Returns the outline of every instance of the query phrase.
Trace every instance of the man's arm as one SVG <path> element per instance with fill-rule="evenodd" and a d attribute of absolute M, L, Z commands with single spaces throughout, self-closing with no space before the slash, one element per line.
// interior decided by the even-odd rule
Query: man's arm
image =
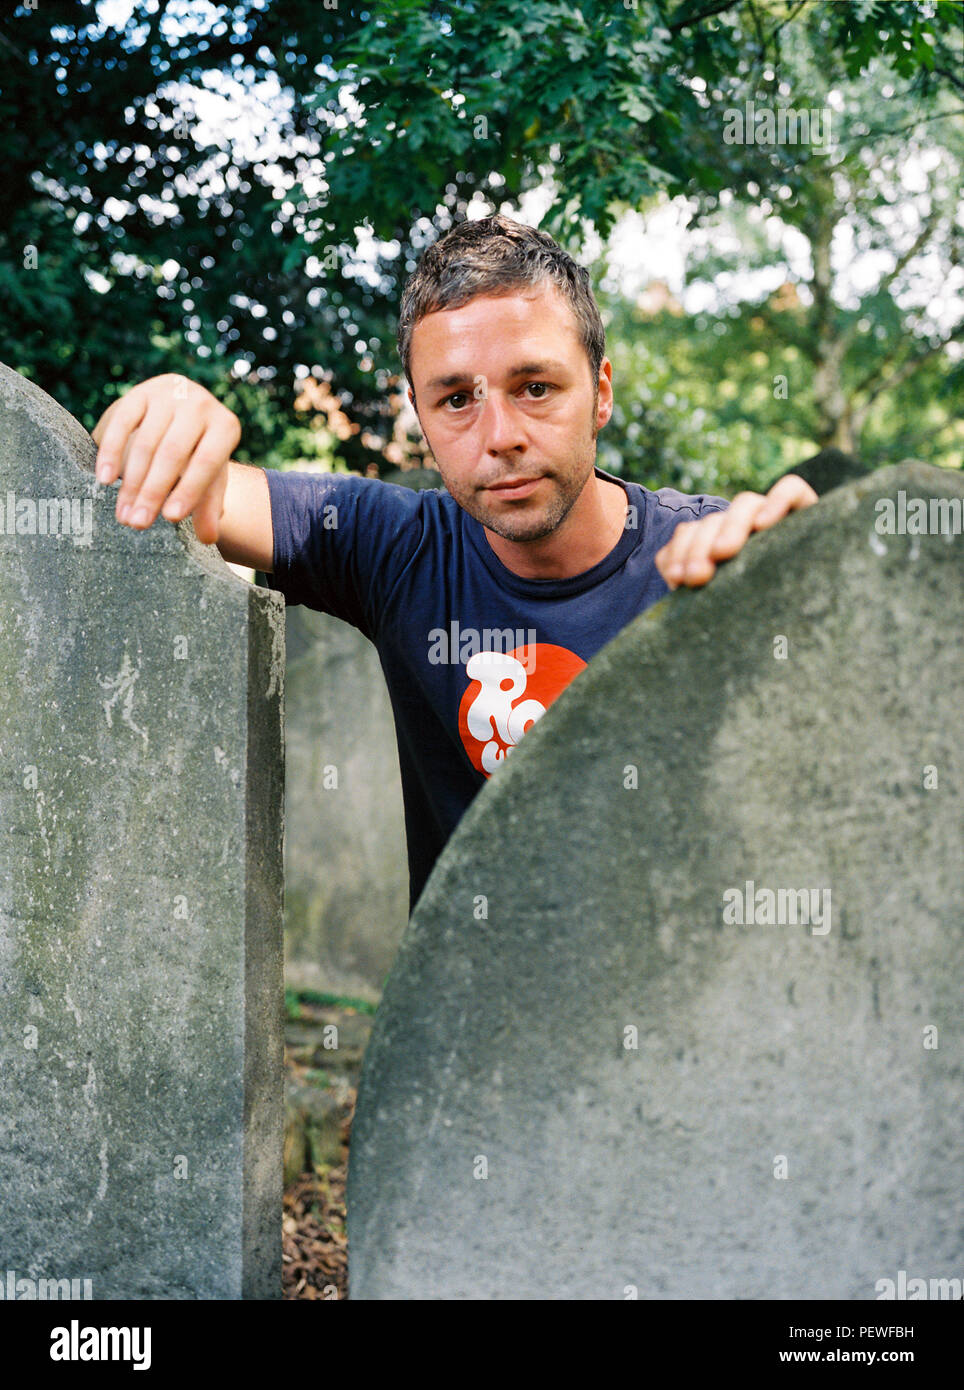
<path fill-rule="evenodd" d="M 680 586 L 697 587 L 704 585 L 713 577 L 718 562 L 734 557 L 742 548 L 751 533 L 769 528 L 791 511 L 812 505 L 818 501 L 817 492 L 799 476 L 791 474 L 783 477 L 765 495 L 749 492 L 739 493 L 726 509 L 677 526 L 669 542 L 656 553 L 653 561 L 671 590 Z"/>
<path fill-rule="evenodd" d="M 265 573 L 271 573 L 273 568 L 273 533 L 268 483 L 264 470 L 230 460 L 216 545 L 225 561 L 251 567 Z"/>
<path fill-rule="evenodd" d="M 117 521 L 140 530 L 149 528 L 160 514 L 173 523 L 192 514 L 196 534 L 203 543 L 216 543 L 225 559 L 271 573 L 273 562 L 273 532 L 267 479 L 262 469 L 239 464 L 230 458 L 241 437 L 240 421 L 204 388 L 179 375 L 163 375 L 138 384 L 110 406 L 95 426 L 93 437 L 98 446 L 96 478 L 106 485 L 122 478 L 116 502 Z"/>

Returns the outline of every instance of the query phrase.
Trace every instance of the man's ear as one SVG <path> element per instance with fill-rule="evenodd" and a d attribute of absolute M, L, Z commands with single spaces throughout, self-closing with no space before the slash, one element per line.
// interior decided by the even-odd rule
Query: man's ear
<path fill-rule="evenodd" d="M 601 429 L 607 424 L 612 414 L 613 407 L 612 370 L 611 360 L 604 358 L 600 367 L 598 387 L 596 419 L 596 428 Z"/>

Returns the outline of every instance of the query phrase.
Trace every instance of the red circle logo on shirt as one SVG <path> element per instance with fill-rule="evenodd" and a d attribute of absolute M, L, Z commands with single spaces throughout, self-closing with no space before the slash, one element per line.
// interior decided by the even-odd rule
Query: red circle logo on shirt
<path fill-rule="evenodd" d="M 519 647 L 508 653 L 484 651 L 472 656 L 464 665 L 470 682 L 461 700 L 459 711 L 459 732 L 470 760 L 477 770 L 488 776 L 504 761 L 526 731 L 543 715 L 550 704 L 587 664 L 568 649 L 551 644 L 537 643 Z"/>

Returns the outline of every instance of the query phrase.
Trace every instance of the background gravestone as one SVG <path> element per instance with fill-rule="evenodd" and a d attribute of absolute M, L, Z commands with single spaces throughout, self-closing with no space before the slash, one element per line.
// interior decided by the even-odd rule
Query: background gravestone
<path fill-rule="evenodd" d="M 401 782 L 392 709 L 375 647 L 358 630 L 333 616 L 299 605 L 286 609 L 287 663 L 285 689 L 286 709 L 285 969 L 287 984 L 297 990 L 312 989 L 378 1001 L 408 918 L 409 889 Z M 442 487 L 438 471 L 426 469 L 394 470 L 383 481 L 418 489 Z"/>
<path fill-rule="evenodd" d="M 408 916 L 408 877 L 400 776 L 392 712 L 376 649 L 358 630 L 332 616 L 299 605 L 286 609 L 287 661 L 285 689 L 286 795 L 285 885 L 286 978 L 289 985 L 377 1000 L 392 962 Z"/>
<path fill-rule="evenodd" d="M 964 960 L 960 683 L 964 596 L 960 534 L 881 534 L 878 498 L 964 498 L 962 475 L 914 464 L 872 474 L 759 536 L 702 591 L 680 592 L 639 618 L 588 665 L 474 802 L 437 865 L 399 950 L 366 1058 L 351 1147 L 348 1199 L 352 1297 L 602 1298 L 875 1299 L 878 1280 L 964 1276 L 964 1226 L 961 1002 Z M 763 888 L 831 891 L 830 929 L 727 920 L 728 889 L 743 894 Z"/>
<path fill-rule="evenodd" d="M 827 447 L 792 468 L 786 472 L 804 478 L 820 496 L 835 488 L 863 477 L 872 471 L 871 466 L 837 448 Z"/>
<path fill-rule="evenodd" d="M 383 481 L 406 486 L 414 490 L 422 490 L 429 489 L 445 491 L 440 473 L 434 468 L 393 469 L 384 475 Z"/>
<path fill-rule="evenodd" d="M 94 1299 L 280 1297 L 282 1111 L 282 599 L 235 579 L 213 547 L 200 546 L 190 525 L 159 522 L 139 535 L 114 520 L 115 493 L 93 479 L 94 444 L 78 423 L 33 385 L 0 366 L 0 668 L 0 1171 L 3 1175 L 0 1238 L 4 1267 L 24 1279 L 90 1279 Z M 77 526 L 69 528 L 47 499 L 64 499 Z M 41 510 L 59 520 L 41 531 Z"/>
<path fill-rule="evenodd" d="M 409 888 L 401 782 L 392 709 L 376 649 L 356 628 L 330 615 L 297 604 L 287 610 L 285 916 L 286 980 L 291 988 L 320 990 L 377 1001 L 408 919 Z M 394 470 L 384 481 L 419 489 L 441 487 L 441 476 L 433 469 Z"/>

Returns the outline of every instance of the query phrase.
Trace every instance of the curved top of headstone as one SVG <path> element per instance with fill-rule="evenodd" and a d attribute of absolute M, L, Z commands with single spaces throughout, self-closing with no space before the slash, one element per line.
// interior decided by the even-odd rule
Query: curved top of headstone
<path fill-rule="evenodd" d="M 588 664 L 475 800 L 437 864 L 409 926 L 384 994 L 366 1060 L 352 1138 L 348 1197 L 352 1297 L 446 1297 L 679 1298 L 875 1298 L 880 1278 L 961 1276 L 964 1269 L 964 1200 L 957 1170 L 964 1129 L 957 1085 L 964 1057 L 959 1025 L 964 963 L 959 692 L 963 594 L 960 523 L 964 478 L 919 464 L 879 471 L 755 537 L 702 591 L 680 591 L 639 617 Z M 945 530 L 923 535 L 917 499 Z"/>
<path fill-rule="evenodd" d="M 0 361 L 0 414 L 3 418 L 3 441 L 0 445 L 0 501 L 8 491 L 30 498 L 49 497 L 91 498 L 95 508 L 94 526 L 110 527 L 112 547 L 126 544 L 140 553 L 146 550 L 188 557 L 213 577 L 227 581 L 241 600 L 251 586 L 236 577 L 215 547 L 198 541 L 191 517 L 173 525 L 160 517 L 148 531 L 136 532 L 116 522 L 113 514 L 115 487 L 98 484 L 94 476 L 95 443 L 80 423 L 40 387 Z M 272 598 L 259 600 L 267 607 L 277 607 Z"/>
<path fill-rule="evenodd" d="M 854 456 L 834 447 L 827 447 L 787 471 L 784 475 L 793 474 L 804 478 L 820 496 L 838 487 L 857 480 L 872 472 L 871 466 Z"/>
<path fill-rule="evenodd" d="M 436 469 L 424 468 L 396 469 L 383 476 L 382 481 L 408 487 L 414 490 L 435 489 L 444 490 L 444 485 L 440 474 Z"/>

